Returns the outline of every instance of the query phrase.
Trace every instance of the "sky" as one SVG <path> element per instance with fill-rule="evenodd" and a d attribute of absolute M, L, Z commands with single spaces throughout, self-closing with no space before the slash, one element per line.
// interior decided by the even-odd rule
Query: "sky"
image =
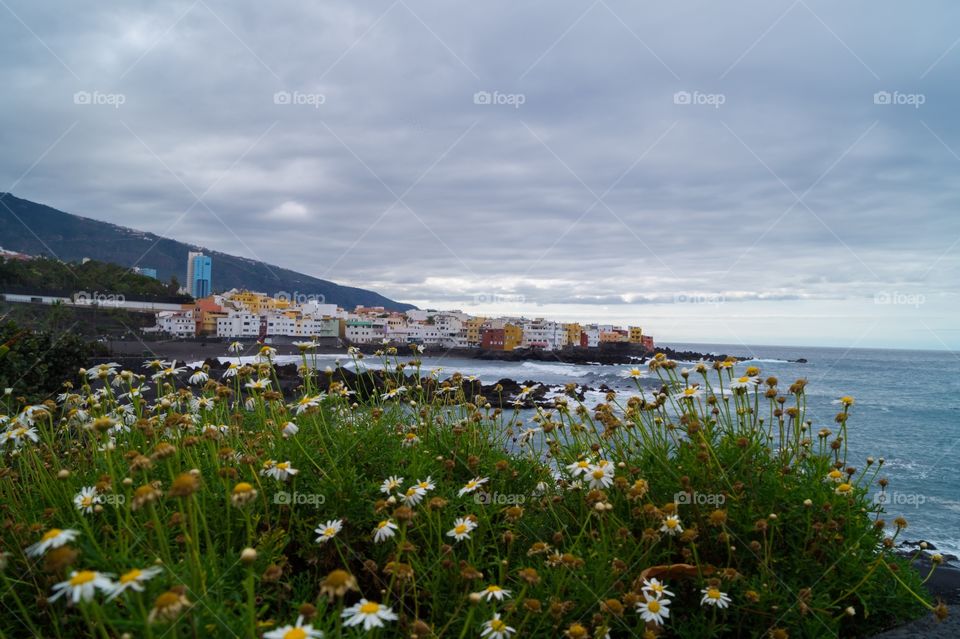
<path fill-rule="evenodd" d="M 768 0 L 711 2 L 382 0 L 324 2 L 195 0 L 87 2 L 0 0 L 0 190 L 64 210 L 279 265 L 426 307 L 639 325 L 660 341 L 960 349 L 960 121 L 960 6 L 955 2 Z"/>

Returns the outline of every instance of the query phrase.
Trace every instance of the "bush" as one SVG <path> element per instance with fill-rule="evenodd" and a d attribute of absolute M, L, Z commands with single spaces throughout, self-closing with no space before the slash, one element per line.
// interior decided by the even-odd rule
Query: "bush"
<path fill-rule="evenodd" d="M 76 378 L 76 370 L 86 362 L 91 353 L 90 348 L 82 339 L 70 333 L 54 334 L 48 331 L 24 329 L 11 321 L 0 327 L 0 360 L 0 389 L 11 388 L 13 395 L 26 397 L 30 401 L 42 401 L 60 390 L 64 381 Z"/>
<path fill-rule="evenodd" d="M 805 389 L 801 380 L 785 388 L 751 368 L 740 378 L 729 361 L 685 372 L 661 356 L 650 365 L 660 382 L 653 392 L 638 380 L 636 396 L 615 396 L 591 409 L 568 397 L 557 398 L 554 409 L 537 411 L 532 427 L 521 409 L 500 411 L 482 397 L 467 397 L 459 374 L 428 395 L 417 362 L 405 366 L 383 354 L 389 391 L 358 405 L 350 390 L 333 381 L 323 394 L 311 375 L 288 406 L 270 362 L 230 368 L 237 375 L 217 381 L 155 361 L 152 380 L 108 365 L 89 370 L 86 382 L 58 406 L 14 407 L 0 483 L 7 524 L 3 529 L 4 580 L 17 614 L 0 616 L 0 627 L 10 636 L 226 636 L 301 639 L 323 632 L 329 637 L 358 635 L 366 628 L 389 636 L 556 637 L 862 636 L 930 609 L 917 574 L 897 555 L 868 489 L 879 481 L 883 463 L 867 460 L 857 469 L 846 458 L 847 424 L 854 400 L 845 397 L 835 426 L 817 431 L 804 419 Z M 63 543 L 55 548 L 36 547 L 45 540 Z"/>

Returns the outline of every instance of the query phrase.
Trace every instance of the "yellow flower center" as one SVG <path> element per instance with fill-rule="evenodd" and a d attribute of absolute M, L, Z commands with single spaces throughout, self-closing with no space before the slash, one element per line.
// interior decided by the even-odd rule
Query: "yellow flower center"
<path fill-rule="evenodd" d="M 669 518 L 664 522 L 667 527 L 672 529 L 676 527 L 678 523 L 678 521 L 674 519 Z"/>
<path fill-rule="evenodd" d="M 281 462 L 276 465 L 277 468 L 282 470 L 286 470 L 290 467 L 290 463 L 288 462 Z"/>
<path fill-rule="evenodd" d="M 490 623 L 490 628 L 495 632 L 500 632 L 504 631 L 506 627 L 506 623 L 499 619 L 493 619 Z"/>
<path fill-rule="evenodd" d="M 48 541 L 60 535 L 63 530 L 54 528 L 49 530 L 48 532 L 44 534 L 41 540 L 44 541 Z"/>
<path fill-rule="evenodd" d="M 707 591 L 706 596 L 711 599 L 718 600 L 721 598 L 721 593 L 718 589 L 714 588 L 709 588 Z"/>
<path fill-rule="evenodd" d="M 696 391 L 696 390 L 692 388 L 688 388 L 684 390 L 684 394 L 687 395 L 694 395 Z"/>
<path fill-rule="evenodd" d="M 743 376 L 737 379 L 741 383 L 746 383 L 750 381 L 750 378 L 746 376 Z"/>
<path fill-rule="evenodd" d="M 837 488 L 837 492 L 842 493 L 850 492 L 852 490 L 852 486 L 847 483 L 843 483 Z"/>
<path fill-rule="evenodd" d="M 96 577 L 96 573 L 92 571 L 80 571 L 73 576 L 69 581 L 70 586 L 80 586 L 93 581 Z"/>
<path fill-rule="evenodd" d="M 307 632 L 300 628 L 292 628 L 283 635 L 283 639 L 305 639 L 308 637 Z"/>
<path fill-rule="evenodd" d="M 248 493 L 253 490 L 253 486 L 246 482 L 241 482 L 236 485 L 232 491 L 236 494 Z"/>
<path fill-rule="evenodd" d="M 142 571 L 138 569 L 132 569 L 126 573 L 121 576 L 119 580 L 121 584 L 126 584 L 137 580 L 141 575 Z"/>
<path fill-rule="evenodd" d="M 465 524 L 460 524 L 456 526 L 455 526 L 454 530 L 456 534 L 464 534 L 468 532 L 468 526 Z"/>
<path fill-rule="evenodd" d="M 324 535 L 330 537 L 334 536 L 336 533 L 336 529 L 332 527 L 329 527 L 324 530 Z"/>
<path fill-rule="evenodd" d="M 169 591 L 159 595 L 155 601 L 155 608 L 162 610 L 176 606 L 180 601 L 180 595 Z"/>
<path fill-rule="evenodd" d="M 491 593 L 499 592 L 503 589 L 502 588 L 496 585 L 489 585 L 486 590 Z"/>
<path fill-rule="evenodd" d="M 390 521 L 382 521 L 377 524 L 378 529 L 382 529 L 388 526 L 389 522 Z"/>
<path fill-rule="evenodd" d="M 380 608 L 380 604 L 373 602 L 368 602 L 360 606 L 359 611 L 363 614 L 370 615 L 374 614 L 378 612 Z"/>
<path fill-rule="evenodd" d="M 599 480 L 603 478 L 605 474 L 603 470 L 597 469 L 598 470 L 594 470 L 592 474 L 593 478 Z"/>
<path fill-rule="evenodd" d="M 93 503 L 93 498 L 89 496 L 86 496 L 82 498 L 81 503 L 83 507 L 91 507 Z"/>
<path fill-rule="evenodd" d="M 661 608 L 661 604 L 656 600 L 647 600 L 647 610 L 650 612 L 655 614 L 659 612 Z"/>

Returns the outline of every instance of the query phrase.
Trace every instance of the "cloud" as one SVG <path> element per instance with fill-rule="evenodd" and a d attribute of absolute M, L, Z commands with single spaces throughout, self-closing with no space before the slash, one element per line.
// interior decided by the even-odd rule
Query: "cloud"
<path fill-rule="evenodd" d="M 612 1 L 590 4 L 334 1 L 313 5 L 211 1 L 131 2 L 117 8 L 9 0 L 11 19 L 0 22 L 0 68 L 5 88 L 0 133 L 0 189 L 77 213 L 274 263 L 347 284 L 370 287 L 396 298 L 439 305 L 490 293 L 522 296 L 521 310 L 604 316 L 614 307 L 650 316 L 658 306 L 694 317 L 702 308 L 673 302 L 678 295 L 729 296 L 733 290 L 759 306 L 841 299 L 854 303 L 827 329 L 787 317 L 775 325 L 785 335 L 856 340 L 878 291 L 923 291 L 929 300 L 950 293 L 944 306 L 921 308 L 911 321 L 918 334 L 960 309 L 960 221 L 955 183 L 960 151 L 955 24 L 960 7 L 944 0 L 916 8 L 878 12 L 869 2 L 784 4 L 749 0 L 737 11 L 705 0 L 672 5 Z M 901 331 L 892 323 L 877 330 L 876 343 L 896 344 Z M 890 93 L 890 103 L 874 102 L 878 91 Z"/>

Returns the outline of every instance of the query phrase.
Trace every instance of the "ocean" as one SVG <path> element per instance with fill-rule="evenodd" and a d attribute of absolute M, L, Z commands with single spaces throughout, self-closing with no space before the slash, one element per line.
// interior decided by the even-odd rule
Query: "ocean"
<path fill-rule="evenodd" d="M 887 525 L 898 515 L 907 518 L 909 525 L 898 539 L 925 540 L 935 545 L 940 552 L 960 555 L 960 365 L 960 357 L 948 351 L 927 351 L 759 346 L 670 343 L 671 348 L 706 353 L 718 353 L 755 358 L 751 363 L 761 367 L 763 377 L 775 375 L 784 386 L 799 378 L 807 379 L 807 419 L 812 420 L 814 433 L 823 426 L 837 432 L 833 419 L 840 408 L 839 397 L 850 394 L 856 401 L 849 424 L 849 464 L 863 469 L 867 456 L 886 460 L 879 477 L 888 477 Z M 521 382 L 528 380 L 556 386 L 571 382 L 595 388 L 603 384 L 622 391 L 635 390 L 622 374 L 629 365 L 587 365 L 541 362 L 504 362 L 445 357 L 423 357 L 423 371 L 442 367 L 441 379 L 455 372 L 477 376 L 485 385 L 506 377 Z M 318 366 L 322 367 L 339 360 L 343 366 L 353 365 L 346 355 L 319 354 Z M 603 393 L 587 394 L 588 407 L 600 401 Z M 362 360 L 372 368 L 377 366 L 374 356 Z M 807 363 L 792 363 L 802 357 Z"/>

